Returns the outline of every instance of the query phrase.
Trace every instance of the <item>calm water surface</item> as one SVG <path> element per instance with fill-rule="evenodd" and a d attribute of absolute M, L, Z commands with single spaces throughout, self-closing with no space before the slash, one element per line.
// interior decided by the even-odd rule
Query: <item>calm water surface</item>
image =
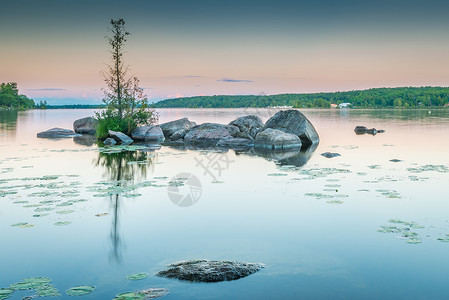
<path fill-rule="evenodd" d="M 54 127 L 72 128 L 73 120 L 94 114 L 92 110 L 49 110 L 20 112 L 0 112 L 0 287 L 6 287 L 27 277 L 48 276 L 66 299 L 64 290 L 78 285 L 95 285 L 97 290 L 82 299 L 112 299 L 118 293 L 154 287 L 168 288 L 170 292 L 165 299 L 449 299 L 449 243 L 444 241 L 449 231 L 449 155 L 449 114 L 447 110 L 421 111 L 303 110 L 320 134 L 321 141 L 316 151 L 294 156 L 276 154 L 263 157 L 244 153 L 185 150 L 163 146 L 159 149 L 110 154 L 101 152 L 87 139 L 48 140 L 36 138 L 36 133 Z M 169 263 L 196 258 L 266 263 L 262 271 L 237 281 L 208 284 L 186 282 L 154 276 Z M 226 123 L 244 114 L 258 114 L 265 122 L 275 111 L 262 109 L 160 109 L 160 123 L 188 116 L 191 121 Z M 199 180 L 196 184 L 175 187 L 170 181 L 179 174 L 191 174 Z M 358 136 L 352 131 L 357 124 L 386 130 L 384 134 Z M 192 195 L 192 205 L 183 208 L 171 201 L 180 195 Z M 150 276 L 140 281 L 129 281 L 124 276 L 144 271 Z M 30 291 L 17 291 L 9 299 L 17 299 L 34 294 Z M 327 151 L 341 153 L 340 157 L 328 159 L 319 154 Z M 35 226 L 10 226 L 18 223 L 27 223 Z"/>

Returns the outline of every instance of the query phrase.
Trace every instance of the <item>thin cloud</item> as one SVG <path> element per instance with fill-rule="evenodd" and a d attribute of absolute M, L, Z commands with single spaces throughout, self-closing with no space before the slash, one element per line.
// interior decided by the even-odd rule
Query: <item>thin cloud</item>
<path fill-rule="evenodd" d="M 242 83 L 255 82 L 251 80 L 241 80 L 237 79 L 223 78 L 224 79 L 220 79 L 216 81 L 226 82 L 235 83 L 239 83 L 244 82 Z"/>
<path fill-rule="evenodd" d="M 57 88 L 41 88 L 37 89 L 27 89 L 27 91 L 64 91 L 67 89 Z"/>

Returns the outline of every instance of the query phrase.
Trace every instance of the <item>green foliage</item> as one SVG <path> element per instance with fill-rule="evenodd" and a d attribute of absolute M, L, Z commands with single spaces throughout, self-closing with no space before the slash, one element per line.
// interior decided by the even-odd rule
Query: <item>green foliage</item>
<path fill-rule="evenodd" d="M 154 109 L 150 106 L 147 97 L 139 86 L 139 81 L 137 77 L 128 78 L 126 74 L 128 68 L 124 66 L 122 59 L 124 45 L 129 34 L 124 27 L 125 23 L 123 19 L 111 20 L 111 28 L 108 28 L 112 36 L 106 38 L 112 48 L 111 52 L 112 56 L 113 65 L 108 65 L 108 69 L 103 74 L 106 87 L 103 91 L 105 96 L 102 102 L 107 106 L 105 110 L 95 114 L 100 123 L 97 132 L 97 138 L 104 139 L 108 134 L 108 130 L 119 131 L 129 135 L 138 125 L 149 125 L 157 122 L 158 116 Z"/>
<path fill-rule="evenodd" d="M 28 98 L 24 95 L 19 95 L 18 90 L 17 83 L 13 82 L 8 83 L 1 83 L 0 88 L 0 108 L 4 107 L 10 109 L 32 109 L 35 105 L 34 101 Z"/>
<path fill-rule="evenodd" d="M 225 95 L 203 96 L 169 99 L 155 103 L 156 108 L 174 107 L 185 108 L 222 108 L 257 107 L 290 106 L 296 108 L 329 108 L 330 104 L 351 103 L 350 107 L 361 108 L 398 108 L 441 107 L 449 103 L 449 87 L 400 87 L 398 88 L 375 88 L 371 89 L 345 92 L 323 93 L 297 94 L 261 95 L 241 95 L 233 96 Z"/>

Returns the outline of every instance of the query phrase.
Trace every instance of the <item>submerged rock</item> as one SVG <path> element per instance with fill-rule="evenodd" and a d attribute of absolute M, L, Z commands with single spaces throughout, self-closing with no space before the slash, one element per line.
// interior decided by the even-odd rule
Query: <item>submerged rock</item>
<path fill-rule="evenodd" d="M 246 149 L 250 148 L 254 146 L 254 142 L 252 140 L 244 138 L 224 137 L 226 138 L 221 139 L 217 144 L 218 147 L 226 147 L 234 149 Z"/>
<path fill-rule="evenodd" d="M 128 145 L 132 143 L 133 143 L 133 139 L 130 138 L 130 137 L 123 133 L 109 130 L 109 136 L 115 140 L 117 142 L 123 145 Z"/>
<path fill-rule="evenodd" d="M 97 120 L 92 117 L 87 117 L 80 119 L 76 120 L 73 124 L 73 128 L 76 133 L 85 134 L 95 134 L 98 126 L 98 120 Z"/>
<path fill-rule="evenodd" d="M 140 141 L 164 141 L 165 137 L 162 130 L 159 126 L 155 126 L 152 125 L 148 126 L 144 126 L 138 127 L 133 131 L 131 135 L 132 139 Z"/>
<path fill-rule="evenodd" d="M 240 117 L 233 121 L 232 121 L 227 125 L 232 125 L 238 127 L 240 131 L 240 132 L 245 133 L 252 137 L 254 139 L 258 132 L 260 132 L 262 128 L 264 125 L 260 117 L 253 115 L 249 115 L 241 117 Z"/>
<path fill-rule="evenodd" d="M 342 156 L 338 153 L 324 152 L 326 153 L 322 153 L 321 155 L 327 158 L 332 158 L 340 156 Z"/>
<path fill-rule="evenodd" d="M 226 137 L 232 137 L 239 131 L 238 127 L 230 125 L 226 125 L 214 123 L 203 123 L 205 124 L 198 125 L 189 130 L 184 137 L 184 142 L 186 143 L 206 145 L 215 145 L 222 139 Z"/>
<path fill-rule="evenodd" d="M 73 137 L 80 136 L 80 134 L 78 134 L 72 130 L 60 128 L 53 128 L 46 131 L 38 133 L 37 136 L 39 138 L 69 138 Z"/>
<path fill-rule="evenodd" d="M 197 123 L 189 121 L 186 117 L 181 119 L 164 123 L 160 125 L 159 125 L 163 132 L 166 139 L 170 139 L 171 136 L 176 132 L 182 129 L 187 130 L 191 129 L 193 127 L 197 125 L 195 124 Z"/>
<path fill-rule="evenodd" d="M 203 259 L 184 261 L 168 265 L 168 269 L 158 272 L 156 275 L 169 278 L 176 278 L 182 280 L 201 282 L 215 282 L 235 280 L 248 276 L 264 268 L 264 265 L 259 263 L 248 263 L 228 261 L 213 261 Z"/>
<path fill-rule="evenodd" d="M 265 123 L 264 129 L 270 128 L 275 129 L 291 134 L 298 136 L 304 146 L 308 146 L 319 143 L 319 137 L 313 125 L 300 111 L 296 110 L 286 110 L 284 111 L 279 111 Z"/>
<path fill-rule="evenodd" d="M 281 149 L 289 149 L 296 148 L 300 149 L 302 145 L 301 139 L 296 135 L 288 133 L 275 129 L 268 128 L 260 132 L 256 135 L 255 144 L 255 148 L 274 149 L 272 150 Z"/>

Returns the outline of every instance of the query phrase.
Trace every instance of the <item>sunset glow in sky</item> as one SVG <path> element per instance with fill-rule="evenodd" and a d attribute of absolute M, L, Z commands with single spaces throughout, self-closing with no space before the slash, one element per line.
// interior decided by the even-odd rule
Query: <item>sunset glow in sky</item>
<path fill-rule="evenodd" d="M 150 99 L 154 101 L 171 97 L 220 94 L 262 94 L 295 93 L 363 89 L 375 87 L 414 86 L 449 86 L 449 52 L 449 1 L 332 1 L 328 0 L 308 1 L 234 1 L 152 1 L 105 1 L 15 0 L 3 3 L 0 18 L 0 82 L 17 81 L 21 93 L 37 100 L 46 100 L 52 104 L 81 103 L 92 104 L 101 101 L 103 82 L 100 73 L 110 61 L 109 48 L 105 37 L 110 19 L 124 18 L 129 35 L 124 61 L 130 65 L 130 75 L 137 75 Z"/>

